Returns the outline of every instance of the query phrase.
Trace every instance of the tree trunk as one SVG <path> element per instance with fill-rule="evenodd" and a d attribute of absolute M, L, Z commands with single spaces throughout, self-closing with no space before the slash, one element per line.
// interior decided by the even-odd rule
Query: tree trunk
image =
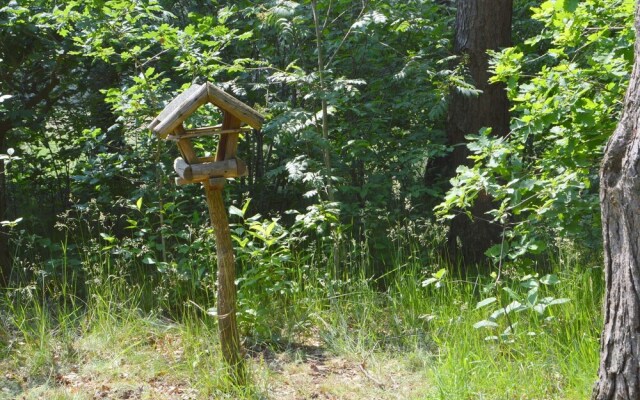
<path fill-rule="evenodd" d="M 640 176 L 640 126 L 636 123 L 640 117 L 640 39 L 636 36 L 635 61 L 621 119 L 617 128 L 607 145 L 600 173 L 600 193 L 604 246 L 606 290 L 604 312 L 605 325 L 601 337 L 601 359 L 598 375 L 599 379 L 594 388 L 593 400 L 618 399 L 640 399 Z M 640 13 L 636 10 L 636 30 L 640 33 Z"/>
<path fill-rule="evenodd" d="M 322 93 L 321 108 L 321 127 L 322 137 L 324 141 L 323 157 L 326 173 L 328 178 L 326 182 L 327 194 L 328 200 L 332 202 L 335 200 L 333 183 L 331 179 L 333 174 L 332 169 L 328 128 L 328 107 L 326 98 L 327 92 L 324 74 L 325 70 L 324 57 L 323 52 L 322 35 L 320 23 L 318 16 L 316 0 L 311 0 L 311 6 L 316 37 L 316 45 L 318 68 L 318 73 L 320 88 Z"/>
<path fill-rule="evenodd" d="M 457 166 L 469 164 L 468 158 L 469 152 L 465 145 L 465 135 L 477 133 L 482 127 L 491 127 L 494 135 L 505 136 L 509 130 L 509 106 L 504 84 L 489 84 L 488 57 L 487 50 L 497 50 L 511 45 L 512 0 L 495 0 L 491 2 L 480 0 L 459 0 L 457 7 L 454 50 L 465 61 L 473 83 L 482 93 L 477 96 L 470 97 L 454 91 L 450 98 L 447 125 L 447 136 L 449 145 L 454 146 L 454 150 L 444 161 L 445 176 L 454 176 Z M 457 216 L 452 222 L 449 238 L 449 256 L 455 260 L 459 254 L 467 264 L 484 261 L 484 252 L 500 238 L 501 227 L 490 222 L 486 212 L 493 208 L 491 197 L 482 194 L 476 201 L 472 210 L 473 220 L 464 215 Z"/>
<path fill-rule="evenodd" d="M 7 287 L 10 277 L 12 268 L 9 247 L 9 234 L 8 230 L 0 225 L 0 287 Z M 0 159 L 0 221 L 6 220 L 8 216 L 8 190 L 6 176 L 6 171 L 4 162 Z M 7 150 L 7 134 L 11 127 L 11 123 L 8 121 L 0 121 L 0 154 L 5 154 Z"/>

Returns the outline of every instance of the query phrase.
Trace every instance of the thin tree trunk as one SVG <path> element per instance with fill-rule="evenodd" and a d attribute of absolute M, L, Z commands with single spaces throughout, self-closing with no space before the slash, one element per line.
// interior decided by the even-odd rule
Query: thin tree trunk
<path fill-rule="evenodd" d="M 480 95 L 473 97 L 466 96 L 456 91 L 451 94 L 447 124 L 447 135 L 449 144 L 455 148 L 440 166 L 445 170 L 444 174 L 449 177 L 454 176 L 457 166 L 469 164 L 465 135 L 477 133 L 482 127 L 491 127 L 493 135 L 504 136 L 509 132 L 509 106 L 504 84 L 489 84 L 490 77 L 487 50 L 496 50 L 510 46 L 511 39 L 512 0 L 493 0 L 490 5 L 485 0 L 459 0 L 457 6 L 454 51 L 466 61 L 469 72 L 476 88 L 482 91 Z M 463 214 L 452 220 L 449 238 L 449 254 L 454 260 L 459 254 L 467 265 L 484 261 L 484 252 L 499 239 L 501 231 L 500 227 L 490 222 L 486 212 L 493 208 L 491 198 L 483 193 L 476 201 L 472 210 L 473 221 Z"/>
<path fill-rule="evenodd" d="M 12 265 L 9 248 L 9 235 L 8 230 L 0 225 L 0 287 L 5 288 L 9 282 L 12 269 Z M 6 220 L 8 216 L 8 190 L 6 176 L 6 171 L 4 162 L 0 159 L 0 221 Z M 7 150 L 7 146 L 6 137 L 8 132 L 11 128 L 11 123 L 8 121 L 0 121 L 0 154 L 5 154 Z"/>
<path fill-rule="evenodd" d="M 636 59 L 625 99 L 624 110 L 618 126 L 607 145 L 600 173 L 600 193 L 604 246 L 606 291 L 604 309 L 605 324 L 601 338 L 601 358 L 598 375 L 599 380 L 595 385 L 592 398 L 596 400 L 640 399 L 640 128 L 637 123 L 640 117 L 640 40 L 637 35 L 635 50 Z M 636 31 L 640 33 L 640 12 L 636 11 Z"/>
<path fill-rule="evenodd" d="M 332 170 L 330 145 L 328 129 L 328 106 L 326 98 L 327 92 L 325 77 L 325 67 L 322 40 L 321 26 L 317 10 L 317 0 L 311 0 L 311 5 L 314 22 L 316 38 L 316 44 L 318 67 L 318 72 L 320 84 L 320 89 L 322 93 L 321 106 L 321 115 L 322 137 L 324 141 L 324 146 L 323 154 L 325 170 L 328 178 L 326 182 L 327 194 L 328 201 L 335 202 L 335 197 L 334 188 L 332 180 Z M 333 253 L 333 262 L 336 272 L 341 264 L 341 255 L 340 236 L 334 233 L 332 240 L 334 240 Z"/>
<path fill-rule="evenodd" d="M 318 73 L 322 95 L 321 106 L 321 116 L 322 136 L 325 143 L 325 147 L 323 151 L 324 165 L 329 178 L 327 182 L 327 193 L 329 201 L 334 201 L 334 193 L 333 184 L 330 179 L 332 174 L 332 169 L 330 153 L 330 146 L 328 134 L 328 111 L 327 102 L 325 98 L 326 94 L 326 87 L 324 73 L 324 69 L 325 69 L 320 22 L 317 13 L 317 5 L 316 0 L 312 0 L 311 5 L 314 22 L 316 38 L 316 47 L 318 63 Z"/>

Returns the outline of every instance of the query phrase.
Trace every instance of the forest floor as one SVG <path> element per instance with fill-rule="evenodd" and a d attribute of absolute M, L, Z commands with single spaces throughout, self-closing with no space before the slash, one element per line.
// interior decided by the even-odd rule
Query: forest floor
<path fill-rule="evenodd" d="M 328 351 L 317 341 L 291 345 L 280 352 L 265 348 L 248 350 L 247 357 L 254 386 L 247 393 L 215 394 L 202 387 L 185 373 L 188 368 L 184 354 L 186 350 L 181 335 L 170 330 L 160 335 L 155 332 L 149 332 L 134 339 L 132 343 L 120 343 L 118 336 L 89 335 L 70 344 L 71 348 L 58 348 L 53 351 L 49 372 L 33 374 L 33 361 L 22 360 L 21 366 L 16 363 L 20 356 L 0 362 L 0 399 L 179 399 L 230 398 L 243 397 L 261 399 L 396 399 L 427 398 L 430 391 L 423 368 L 418 368 L 400 354 L 396 357 L 382 354 L 370 354 L 367 358 L 335 355 Z M 222 373 L 220 369 L 212 369 L 210 373 Z M 15 343 L 18 348 L 25 344 Z"/>

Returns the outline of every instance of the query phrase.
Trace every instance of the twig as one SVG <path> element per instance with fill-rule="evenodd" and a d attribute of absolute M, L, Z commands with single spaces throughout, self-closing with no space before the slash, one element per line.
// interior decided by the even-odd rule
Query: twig
<path fill-rule="evenodd" d="M 380 389 L 384 389 L 384 384 L 374 377 L 371 373 L 366 370 L 363 363 L 358 364 L 358 365 L 361 371 L 364 375 L 367 378 L 377 385 Z"/>
<path fill-rule="evenodd" d="M 344 43 L 345 41 L 351 33 L 353 29 L 353 24 L 352 24 L 331 56 L 328 61 L 324 66 L 325 70 L 326 69 L 331 65 L 331 63 Z M 356 21 L 360 20 L 366 8 L 366 6 L 363 1 L 362 6 L 362 8 L 357 18 L 356 17 Z"/>

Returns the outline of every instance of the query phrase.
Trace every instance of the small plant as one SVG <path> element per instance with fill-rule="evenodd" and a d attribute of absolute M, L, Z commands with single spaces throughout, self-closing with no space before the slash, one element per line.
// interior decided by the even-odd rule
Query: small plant
<path fill-rule="evenodd" d="M 447 271 L 444 267 L 436 272 L 431 274 L 431 277 L 428 278 L 422 282 L 422 286 L 425 287 L 432 285 L 437 289 L 441 288 L 443 285 L 443 279 L 446 275 Z"/>
<path fill-rule="evenodd" d="M 251 200 L 247 200 L 241 208 L 231 206 L 229 210 L 230 214 L 240 218 L 241 222 L 231 225 L 232 239 L 235 243 L 235 250 L 240 270 L 236 282 L 238 286 L 238 316 L 241 328 L 255 332 L 259 337 L 270 337 L 270 328 L 271 308 L 264 305 L 281 300 L 291 295 L 297 291 L 297 284 L 292 278 L 291 251 L 290 244 L 291 240 L 289 231 L 281 225 L 278 218 L 265 219 L 259 214 L 249 217 L 245 216 Z"/>
<path fill-rule="evenodd" d="M 489 317 L 475 323 L 473 327 L 477 329 L 482 328 L 494 329 L 501 327 L 505 328 L 500 336 L 493 335 L 486 337 L 485 340 L 493 340 L 512 341 L 518 323 L 515 319 L 515 314 L 527 311 L 534 314 L 538 318 L 543 318 L 547 313 L 548 307 L 569 302 L 569 298 L 557 298 L 551 295 L 543 296 L 551 287 L 561 283 L 556 274 L 548 274 L 539 279 L 537 274 L 529 274 L 519 279 L 518 285 L 514 288 L 501 285 L 499 280 L 488 286 L 486 290 L 495 292 L 496 296 L 485 298 L 476 304 L 476 310 L 488 307 L 495 307 Z M 553 315 L 546 316 L 544 321 L 552 321 Z M 527 335 L 536 335 L 535 331 L 528 331 Z"/>

